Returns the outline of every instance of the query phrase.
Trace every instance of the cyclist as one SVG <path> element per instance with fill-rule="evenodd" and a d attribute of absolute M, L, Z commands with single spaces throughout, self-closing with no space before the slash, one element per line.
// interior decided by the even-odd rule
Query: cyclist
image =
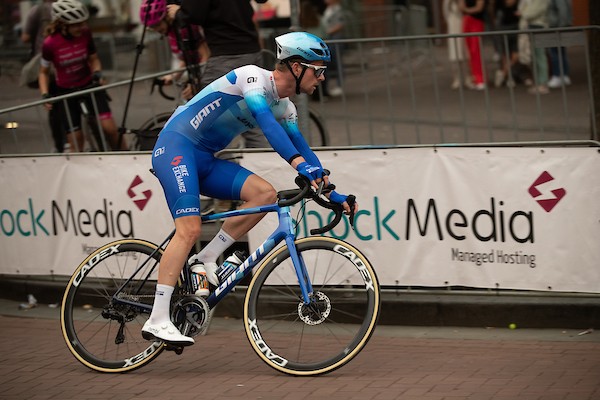
<path fill-rule="evenodd" d="M 52 4 L 52 21 L 47 29 L 47 36 L 43 41 L 41 64 L 39 76 L 39 86 L 43 98 L 49 98 L 50 68 L 53 63 L 56 76 L 57 96 L 79 91 L 93 84 L 102 82 L 101 65 L 92 36 L 86 25 L 89 15 L 87 8 L 77 0 L 58 0 Z M 81 113 L 80 102 L 83 97 L 89 111 L 94 111 L 91 95 L 71 98 L 67 101 L 71 121 L 65 116 L 63 120 L 68 133 L 67 138 L 73 152 L 83 150 L 84 140 L 81 128 Z M 113 150 L 117 150 L 118 142 L 117 127 L 113 119 L 108 103 L 107 95 L 103 90 L 93 94 L 99 113 L 98 118 Z M 46 102 L 46 109 L 51 110 L 53 105 Z M 62 107 L 63 102 L 56 102 L 53 106 Z M 120 149 L 126 149 L 124 141 Z"/>
<path fill-rule="evenodd" d="M 242 208 L 250 208 L 276 202 L 276 190 L 265 180 L 235 163 L 217 158 L 213 154 L 225 148 L 232 139 L 250 127 L 260 127 L 274 150 L 315 187 L 323 180 L 325 184 L 329 183 L 319 160 L 309 147 L 298 128 L 296 108 L 288 97 L 300 93 L 312 94 L 325 77 L 326 63 L 330 61 L 330 52 L 326 44 L 318 37 L 304 32 L 291 32 L 276 38 L 278 64 L 273 72 L 254 65 L 249 65 L 234 69 L 205 88 L 187 103 L 177 108 L 161 132 L 153 153 L 153 167 L 164 190 L 167 202 L 175 222 L 176 232 L 162 256 L 152 314 L 141 330 L 146 339 L 158 338 L 176 345 L 190 345 L 195 342 L 192 338 L 181 334 L 170 320 L 169 307 L 174 287 L 190 251 L 201 234 L 200 193 L 213 197 L 244 201 Z M 259 222 L 264 213 L 228 218 L 214 239 L 194 258 L 204 264 L 209 282 L 219 284 L 215 274 L 217 257 Z M 342 204 L 346 213 L 351 211 L 344 195 L 332 191 L 329 195 L 331 201 Z"/>
<path fill-rule="evenodd" d="M 204 37 L 203 29 L 200 26 L 186 23 L 176 20 L 171 20 L 167 14 L 167 0 L 143 0 L 139 14 L 141 22 L 151 29 L 159 33 L 168 37 L 171 51 L 179 68 L 186 67 L 188 71 L 188 84 L 183 89 L 181 95 L 185 100 L 191 99 L 200 89 L 200 69 L 202 64 L 206 63 L 210 55 L 210 51 Z M 170 85 L 178 80 L 182 74 L 180 73 L 166 76 L 162 78 L 164 84 Z"/>

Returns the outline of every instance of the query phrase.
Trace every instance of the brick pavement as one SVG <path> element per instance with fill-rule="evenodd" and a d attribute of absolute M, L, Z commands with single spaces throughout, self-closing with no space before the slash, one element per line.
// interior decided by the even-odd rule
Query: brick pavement
<path fill-rule="evenodd" d="M 267 367 L 252 351 L 245 336 L 241 322 L 237 320 L 218 320 L 207 335 L 179 356 L 167 351 L 145 368 L 126 374 L 102 374 L 89 370 L 75 360 L 64 345 L 57 318 L 58 312 L 17 312 L 15 303 L 7 313 L 7 306 L 0 309 L 0 379 L 0 400 L 82 399 L 140 400 L 145 399 L 303 399 L 383 399 L 430 400 L 488 399 L 499 400 L 520 399 L 569 400 L 600 399 L 600 338 L 598 333 L 578 336 L 578 331 L 400 327 L 382 326 L 362 353 L 346 366 L 326 376 L 305 378 L 289 377 Z"/>

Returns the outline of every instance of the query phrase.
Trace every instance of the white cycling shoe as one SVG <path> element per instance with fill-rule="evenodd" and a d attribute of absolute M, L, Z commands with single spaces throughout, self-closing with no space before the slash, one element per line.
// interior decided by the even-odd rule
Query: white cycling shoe
<path fill-rule="evenodd" d="M 193 345 L 195 342 L 193 338 L 183 335 L 171 321 L 164 322 L 156 324 L 152 324 L 148 319 L 142 329 L 142 337 L 147 340 L 154 340 L 158 339 L 170 344 L 181 346 L 186 346 Z"/>

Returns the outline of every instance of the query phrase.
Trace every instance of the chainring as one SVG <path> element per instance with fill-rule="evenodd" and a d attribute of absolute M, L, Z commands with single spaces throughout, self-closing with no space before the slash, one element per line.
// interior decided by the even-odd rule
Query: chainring
<path fill-rule="evenodd" d="M 187 336 L 194 337 L 203 333 L 208 329 L 211 317 L 209 305 L 204 298 L 192 295 L 186 295 L 175 303 L 174 302 L 171 318 L 173 322 L 183 335 Z"/>

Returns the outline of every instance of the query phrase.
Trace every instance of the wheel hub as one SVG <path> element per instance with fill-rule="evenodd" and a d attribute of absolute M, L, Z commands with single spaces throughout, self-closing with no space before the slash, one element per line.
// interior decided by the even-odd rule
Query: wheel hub
<path fill-rule="evenodd" d="M 310 304 L 305 304 L 304 302 L 300 302 L 298 306 L 298 313 L 301 320 L 308 325 L 318 325 L 325 321 L 331 312 L 331 300 L 323 293 L 319 291 L 310 295 Z"/>

